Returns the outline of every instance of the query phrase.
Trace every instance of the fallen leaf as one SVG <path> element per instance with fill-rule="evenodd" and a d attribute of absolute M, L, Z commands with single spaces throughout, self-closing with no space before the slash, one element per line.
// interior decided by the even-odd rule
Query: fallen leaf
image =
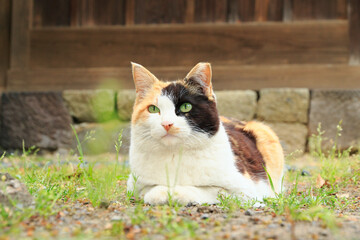
<path fill-rule="evenodd" d="M 321 176 L 319 173 L 316 180 L 316 186 L 317 188 L 321 188 L 325 183 L 325 181 Z"/>
<path fill-rule="evenodd" d="M 126 234 L 126 238 L 129 239 L 134 239 L 135 237 L 135 235 L 133 231 L 130 231 L 130 232 Z"/>
<path fill-rule="evenodd" d="M 112 226 L 112 223 L 109 223 L 105 224 L 105 225 L 104 229 L 108 230 L 112 228 L 113 224 Z"/>
<path fill-rule="evenodd" d="M 34 232 L 31 228 L 30 230 L 27 230 L 27 235 L 28 237 L 32 237 Z"/>

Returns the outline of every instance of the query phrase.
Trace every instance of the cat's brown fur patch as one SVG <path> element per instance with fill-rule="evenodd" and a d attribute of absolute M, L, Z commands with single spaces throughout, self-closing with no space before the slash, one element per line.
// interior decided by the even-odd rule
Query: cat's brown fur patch
<path fill-rule="evenodd" d="M 256 181 L 261 180 L 266 180 L 267 178 L 264 168 L 266 164 L 260 152 L 257 148 L 256 139 L 252 131 L 244 131 L 245 123 L 237 120 L 221 117 L 221 121 L 222 121 L 229 138 L 231 144 L 232 150 L 235 156 L 236 164 L 238 170 L 246 176 L 248 174 L 250 178 Z"/>
<path fill-rule="evenodd" d="M 268 179 L 264 166 L 273 180 L 276 193 L 280 191 L 279 187 L 283 172 L 284 162 L 282 148 L 279 142 L 279 139 L 271 129 L 262 123 L 252 121 L 248 123 L 223 117 L 220 118 L 223 124 L 229 137 L 233 152 L 236 158 L 236 165 L 240 171 L 246 176 L 250 176 L 252 180 Z"/>

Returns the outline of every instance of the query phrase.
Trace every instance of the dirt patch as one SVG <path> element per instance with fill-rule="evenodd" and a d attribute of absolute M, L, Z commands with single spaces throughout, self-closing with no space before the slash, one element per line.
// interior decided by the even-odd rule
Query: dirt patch
<path fill-rule="evenodd" d="M 191 221 L 197 223 L 198 227 L 195 231 L 195 237 L 202 239 L 352 239 L 357 236 L 360 236 L 360 219 L 359 208 L 352 212 L 349 212 L 337 229 L 333 230 L 326 228 L 320 221 L 306 222 L 302 221 L 296 222 L 291 221 L 284 216 L 278 216 L 271 211 L 264 209 L 239 210 L 231 213 L 225 211 L 219 207 L 214 205 L 210 206 L 204 206 L 192 205 L 194 206 L 181 207 L 175 214 L 173 221 Z M 93 207 L 87 202 L 77 202 L 71 204 L 58 205 L 58 207 L 63 208 L 54 215 L 47 218 L 46 217 L 34 216 L 22 223 L 23 229 L 23 237 L 40 236 L 50 236 L 58 238 L 65 238 L 79 236 L 86 234 L 96 237 L 110 237 L 115 224 L 121 223 L 125 237 L 138 239 L 146 237 L 160 239 L 167 239 L 164 235 L 159 234 L 159 232 L 173 229 L 166 229 L 167 226 L 161 224 L 164 209 L 158 207 L 144 206 L 145 212 L 152 221 L 145 220 L 134 224 L 129 214 L 135 211 L 136 206 L 128 207 L 123 206 L 118 202 L 111 203 L 107 209 Z M 163 228 L 165 229 L 154 230 L 158 228 Z M 339 216 L 344 214 L 339 212 Z"/>

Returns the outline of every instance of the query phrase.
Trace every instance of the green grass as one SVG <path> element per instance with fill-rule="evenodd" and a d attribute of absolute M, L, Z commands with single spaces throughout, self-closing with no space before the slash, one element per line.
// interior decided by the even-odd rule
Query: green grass
<path fill-rule="evenodd" d="M 121 144 L 121 136 L 120 134 L 115 143 L 116 154 L 115 159 L 110 160 L 95 158 L 95 160 L 87 159 L 82 150 L 82 142 L 78 139 L 78 153 L 74 156 L 70 156 L 66 163 L 62 162 L 58 159 L 49 159 L 36 155 L 36 148 L 24 149 L 22 155 L 18 156 L 13 155 L 1 158 L 1 161 L 7 161 L 12 163 L 12 167 L 0 170 L 0 172 L 7 172 L 24 182 L 35 199 L 35 206 L 31 208 L 23 208 L 0 206 L 0 236 L 20 236 L 24 230 L 22 223 L 35 216 L 46 219 L 58 213 L 77 201 L 89 201 L 94 208 L 100 208 L 103 202 L 117 201 L 126 217 L 124 220 L 113 222 L 111 226 L 99 233 L 84 232 L 80 229 L 73 232 L 73 237 L 80 238 L 97 237 L 101 236 L 106 237 L 123 238 L 135 233 L 139 225 L 144 227 L 140 230 L 147 234 L 160 234 L 170 238 L 196 238 L 196 232 L 201 226 L 198 221 L 178 214 L 181 205 L 172 202 L 168 205 L 162 206 L 147 206 L 140 200 L 133 201 L 132 195 L 126 192 L 126 183 L 130 168 L 123 164 L 120 166 L 118 161 Z M 300 171 L 288 172 L 284 180 L 288 188 L 274 198 L 268 198 L 264 201 L 266 211 L 285 216 L 290 221 L 321 221 L 325 227 L 336 228 L 341 219 L 337 218 L 337 211 L 342 211 L 353 204 L 354 200 L 351 196 L 347 197 L 342 197 L 341 193 L 346 192 L 349 186 L 357 186 L 360 181 L 360 155 L 350 155 L 350 150 L 341 152 L 334 148 L 325 153 L 319 148 L 315 148 L 310 157 L 318 166 L 311 170 L 311 176 L 301 176 Z M 253 207 L 254 201 L 247 202 L 235 197 L 219 194 L 220 206 L 229 216 L 240 209 L 248 209 Z M 322 139 L 321 128 L 318 135 L 313 140 L 317 146 L 321 146 Z M 327 182 L 323 187 L 316 186 L 316 180 L 319 175 Z M 46 163 L 40 167 L 38 163 Z M 91 138 L 90 134 L 87 139 Z"/>

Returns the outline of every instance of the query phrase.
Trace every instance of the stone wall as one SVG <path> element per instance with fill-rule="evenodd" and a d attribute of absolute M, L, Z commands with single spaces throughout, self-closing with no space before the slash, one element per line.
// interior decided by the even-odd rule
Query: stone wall
<path fill-rule="evenodd" d="M 114 141 L 123 128 L 123 146 L 122 151 L 126 153 L 128 149 L 130 133 L 130 123 L 133 103 L 135 99 L 135 92 L 130 90 L 119 91 L 107 90 L 69 90 L 61 93 L 55 92 L 33 93 L 29 92 L 19 93 L 2 93 L 0 117 L 1 120 L 0 145 L 6 149 L 21 149 L 24 141 L 25 147 L 35 146 L 51 150 L 75 148 L 76 144 L 75 138 L 70 125 L 72 123 L 80 138 L 87 141 L 83 142 L 84 151 L 88 153 L 98 153 L 106 151 L 114 151 Z M 286 154 L 299 150 L 304 153 L 308 148 L 308 137 L 316 133 L 320 121 L 325 132 L 324 136 L 328 141 L 322 147 L 329 148 L 335 140 L 338 122 L 342 121 L 342 134 L 338 141 L 340 147 L 344 149 L 350 147 L 359 148 L 360 138 L 360 90 L 352 91 L 333 91 L 281 88 L 283 89 L 263 89 L 258 92 L 249 90 L 243 91 L 216 91 L 218 108 L 221 115 L 249 121 L 254 119 L 268 124 L 278 135 Z"/>

